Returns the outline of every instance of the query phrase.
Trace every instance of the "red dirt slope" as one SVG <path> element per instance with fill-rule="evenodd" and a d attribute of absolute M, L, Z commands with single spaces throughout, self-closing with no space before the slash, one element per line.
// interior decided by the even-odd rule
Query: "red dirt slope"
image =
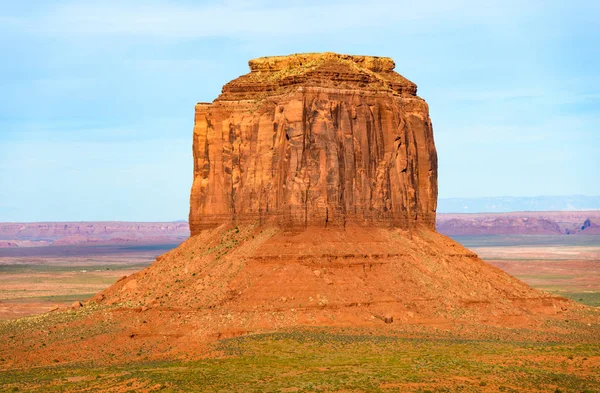
<path fill-rule="evenodd" d="M 411 232 L 395 229 L 349 227 L 345 231 L 311 227 L 301 233 L 290 234 L 276 229 L 250 226 L 227 229 L 223 226 L 189 239 L 177 249 L 163 256 L 152 266 L 119 282 L 93 299 L 103 304 L 130 302 L 138 306 L 172 309 L 182 308 L 198 310 L 199 314 L 225 316 L 217 319 L 207 318 L 200 330 L 211 335 L 230 328 L 249 330 L 297 325 L 369 325 L 375 323 L 373 316 L 391 316 L 396 323 L 408 323 L 433 318 L 500 325 L 519 323 L 534 324 L 539 315 L 556 315 L 570 307 L 578 307 L 570 302 L 533 289 L 498 269 L 483 262 L 476 255 L 444 236 L 427 229 Z"/>

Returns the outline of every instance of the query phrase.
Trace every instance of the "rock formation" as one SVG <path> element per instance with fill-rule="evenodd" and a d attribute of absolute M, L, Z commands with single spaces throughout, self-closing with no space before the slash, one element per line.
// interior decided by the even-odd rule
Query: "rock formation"
<path fill-rule="evenodd" d="M 437 161 L 426 103 L 416 95 L 416 86 L 394 72 L 391 59 L 325 53 L 256 59 L 250 62 L 251 72 L 224 86 L 223 93 L 211 104 L 197 105 L 194 132 L 194 181 L 191 194 L 190 224 L 192 236 L 149 267 L 124 278 L 91 299 L 81 309 L 69 311 L 79 319 L 64 323 L 51 322 L 53 343 L 42 347 L 34 329 L 25 329 L 10 341 L 11 365 L 49 364 L 58 351 L 68 360 L 130 360 L 142 353 L 151 354 L 151 359 L 199 356 L 209 341 L 250 333 L 303 326 L 351 327 L 381 334 L 436 335 L 442 328 L 462 337 L 498 338 L 499 332 L 511 339 L 561 333 L 560 327 L 574 324 L 548 324 L 548 319 L 590 320 L 589 310 L 568 300 L 538 291 L 479 259 L 475 254 L 435 231 Z M 595 328 L 583 327 L 578 330 L 592 337 Z M 98 351 L 98 342 L 109 343 Z"/>
<path fill-rule="evenodd" d="M 392 59 L 326 53 L 263 58 L 250 61 L 251 72 L 225 85 L 222 94 L 211 104 L 197 104 L 194 131 L 194 181 L 191 193 L 190 225 L 192 236 L 178 248 L 160 257 L 153 266 L 120 281 L 94 299 L 102 303 L 115 304 L 133 301 L 149 310 L 189 310 L 197 320 L 197 331 L 219 336 L 228 330 L 243 331 L 305 324 L 318 325 L 410 324 L 433 318 L 501 324 L 516 316 L 530 322 L 535 315 L 562 312 L 569 301 L 536 291 L 516 279 L 480 260 L 475 254 L 434 231 L 437 188 L 437 162 L 427 104 L 416 95 L 416 85 L 394 72 Z M 135 334 L 148 335 L 148 326 L 141 324 Z"/>
<path fill-rule="evenodd" d="M 434 229 L 437 197 L 437 160 L 427 103 L 416 95 L 417 86 L 394 71 L 394 62 L 388 58 L 323 53 L 259 58 L 249 62 L 251 72 L 226 84 L 220 96 L 212 104 L 200 103 L 196 106 L 193 144 L 194 172 L 189 221 L 192 235 L 224 223 L 274 222 L 284 227 L 364 225 L 409 228 L 419 224 Z"/>

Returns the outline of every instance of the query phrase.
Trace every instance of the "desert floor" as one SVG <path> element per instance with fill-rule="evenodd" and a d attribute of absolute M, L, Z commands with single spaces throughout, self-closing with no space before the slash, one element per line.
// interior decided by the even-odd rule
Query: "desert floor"
<path fill-rule="evenodd" d="M 592 306 L 600 307 L 600 236 L 596 235 L 583 236 L 510 235 L 493 235 L 489 236 L 457 236 L 453 238 L 478 254 L 485 261 L 501 269 L 525 282 L 531 286 Z"/>
<path fill-rule="evenodd" d="M 112 284 L 120 278 L 140 270 L 154 261 L 157 255 L 165 253 L 179 244 L 166 243 L 168 244 L 148 244 L 132 246 L 113 245 L 93 246 L 68 246 L 34 247 L 20 249 L 0 249 L 0 320 L 12 319 L 47 312 L 58 307 L 67 307 L 77 301 L 83 301 Z"/>
<path fill-rule="evenodd" d="M 175 360 L 167 362 L 140 362 L 109 366 L 74 365 L 4 371 L 0 376 L 2 391 L 137 392 L 175 391 L 192 392 L 473 392 L 600 392 L 600 350 L 597 345 L 581 344 L 510 342 L 502 340 L 465 340 L 435 337 L 405 338 L 382 336 L 349 330 L 339 332 L 306 329 L 240 337 L 218 341 L 212 348 L 212 356 L 199 360 Z"/>
<path fill-rule="evenodd" d="M 382 335 L 375 330 L 353 329 L 302 328 L 224 339 L 208 345 L 203 359 L 152 360 L 150 354 L 138 353 L 138 362 L 121 364 L 64 364 L 57 358 L 55 366 L 20 369 L 1 369 L 4 359 L 0 359 L 0 391 L 113 391 L 305 392 L 564 392 L 600 392 L 600 346 L 597 340 L 580 340 L 575 336 L 559 340 L 509 339 L 505 334 L 489 334 L 479 339 L 467 339 L 451 331 L 428 331 L 415 337 Z M 159 247 L 88 249 L 71 250 L 65 255 L 38 256 L 31 250 L 28 255 L 12 255 L 0 257 L 0 319 L 11 319 L 69 305 L 76 300 L 83 300 L 119 279 L 149 264 L 172 245 Z M 534 286 L 591 306 L 600 306 L 600 236 L 479 236 L 454 238 L 488 262 Z M 0 322 L 0 333 L 8 327 Z"/>
<path fill-rule="evenodd" d="M 0 250 L 0 320 L 12 319 L 49 311 L 56 308 L 69 306 L 76 301 L 83 301 L 125 276 L 139 270 L 153 262 L 155 257 L 175 247 L 178 244 L 149 244 L 138 246 L 86 246 L 38 247 L 21 250 Z M 592 306 L 600 306 L 600 236 L 496 235 L 478 236 L 455 236 L 454 239 L 478 254 L 485 261 L 505 271 L 532 286 Z"/>

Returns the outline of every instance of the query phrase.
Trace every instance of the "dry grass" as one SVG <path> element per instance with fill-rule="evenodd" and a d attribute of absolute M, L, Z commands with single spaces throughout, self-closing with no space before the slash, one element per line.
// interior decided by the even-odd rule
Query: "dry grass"
<path fill-rule="evenodd" d="M 1 373 L 0 380 L 3 391 L 110 391 L 141 391 L 274 392 L 327 392 L 342 391 L 393 392 L 595 392 L 600 391 L 600 352 L 598 345 L 454 340 L 450 339 L 414 339 L 367 335 L 354 332 L 339 333 L 321 330 L 292 330 L 278 333 L 249 336 L 220 341 L 211 348 L 214 357 L 196 361 L 144 362 L 109 367 L 57 366 L 26 370 L 14 370 Z"/>

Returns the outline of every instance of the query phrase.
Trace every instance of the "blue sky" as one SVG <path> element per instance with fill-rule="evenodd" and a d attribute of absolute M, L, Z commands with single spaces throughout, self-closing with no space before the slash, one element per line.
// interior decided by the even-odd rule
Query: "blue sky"
<path fill-rule="evenodd" d="M 397 71 L 419 85 L 419 95 L 429 102 L 439 158 L 440 197 L 567 195 L 600 195 L 600 4 L 594 1 L 381 1 L 169 1 L 54 1 L 26 2 L 0 1 L 0 87 L 0 221 L 133 220 L 174 220 L 187 218 L 192 171 L 191 144 L 194 104 L 199 101 L 212 101 L 226 82 L 248 71 L 247 61 L 255 57 L 321 51 L 388 56 L 395 60 Z"/>

